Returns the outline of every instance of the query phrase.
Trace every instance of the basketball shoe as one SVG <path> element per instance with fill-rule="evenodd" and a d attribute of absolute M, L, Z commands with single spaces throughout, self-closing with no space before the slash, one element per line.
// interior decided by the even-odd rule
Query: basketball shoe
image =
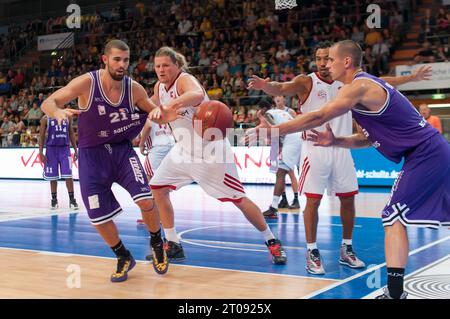
<path fill-rule="evenodd" d="M 277 215 L 278 210 L 277 209 L 270 206 L 268 210 L 264 211 L 263 214 L 264 218 L 269 219 L 277 219 L 278 217 L 278 213 Z"/>
<path fill-rule="evenodd" d="M 324 269 L 321 261 L 321 257 L 318 249 L 311 249 L 313 250 L 308 249 L 306 259 L 306 270 L 310 273 L 316 275 L 321 275 L 325 274 L 325 270 Z"/>
<path fill-rule="evenodd" d="M 294 199 L 291 205 L 289 205 L 289 209 L 298 209 L 300 208 L 300 204 L 299 203 L 298 198 L 294 198 Z"/>
<path fill-rule="evenodd" d="M 272 257 L 272 262 L 277 265 L 282 265 L 286 264 L 287 260 L 287 256 L 286 253 L 283 248 L 280 240 L 276 239 L 272 239 L 266 242 L 266 244 Z"/>
<path fill-rule="evenodd" d="M 349 245 L 343 244 L 340 249 L 340 258 L 339 263 L 346 266 L 357 269 L 358 268 L 363 268 L 365 267 L 365 263 L 358 258 L 355 254 L 353 250 L 352 245 Z"/>
<path fill-rule="evenodd" d="M 170 262 L 177 261 L 182 261 L 186 259 L 183 248 L 181 244 L 182 243 L 177 243 L 172 241 L 168 241 L 167 244 L 167 256 Z M 146 260 L 152 261 L 153 259 L 153 255 L 151 254 L 146 256 Z"/>
<path fill-rule="evenodd" d="M 70 201 L 70 209 L 73 210 L 78 210 L 79 208 L 79 207 L 75 199 L 74 199 Z"/>
<path fill-rule="evenodd" d="M 286 198 L 284 196 L 280 201 L 278 207 L 279 208 L 289 208 L 289 204 Z"/>
<path fill-rule="evenodd" d="M 128 257 L 119 257 L 117 263 L 117 268 L 116 272 L 111 275 L 111 282 L 122 282 L 128 279 L 128 272 L 134 268 L 136 264 L 136 262 L 130 252 Z"/>
<path fill-rule="evenodd" d="M 58 207 L 58 201 L 55 199 L 56 200 L 52 199 L 51 202 L 51 207 L 49 207 L 53 210 L 57 209 Z"/>
<path fill-rule="evenodd" d="M 153 255 L 152 262 L 153 267 L 156 272 L 156 273 L 161 275 L 166 273 L 168 271 L 169 263 L 167 256 L 167 251 L 166 253 L 167 248 L 166 243 L 163 241 L 158 242 L 160 243 L 152 244 L 151 247 Z"/>
<path fill-rule="evenodd" d="M 387 287 L 384 287 L 383 290 L 383 294 L 375 297 L 375 299 L 395 299 L 391 297 L 389 291 Z M 407 299 L 407 297 L 408 293 L 404 291 L 400 297 L 399 299 Z"/>

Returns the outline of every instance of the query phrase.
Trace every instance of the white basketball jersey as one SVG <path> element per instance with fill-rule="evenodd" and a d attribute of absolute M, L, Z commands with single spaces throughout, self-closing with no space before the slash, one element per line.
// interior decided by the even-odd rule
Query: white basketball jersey
<path fill-rule="evenodd" d="M 274 125 L 278 125 L 282 123 L 286 122 L 293 119 L 293 118 L 288 112 L 288 111 L 280 109 L 271 109 L 266 112 L 266 113 L 270 114 L 271 119 L 272 117 L 273 123 Z"/>
<path fill-rule="evenodd" d="M 195 134 L 193 124 L 193 116 L 196 111 L 195 106 L 189 106 L 180 108 L 182 118 L 179 118 L 169 123 L 176 142 L 184 151 L 191 153 L 193 149 L 193 143 Z M 160 83 L 159 88 L 159 98 L 160 104 L 165 105 L 180 96 L 179 95 L 177 89 L 177 83 L 180 78 L 187 76 L 191 77 L 194 81 L 198 81 L 195 77 L 185 72 L 181 72 L 170 87 L 166 87 L 165 84 Z M 202 102 L 210 100 L 208 96 L 203 88 L 204 94 Z"/>
<path fill-rule="evenodd" d="M 149 149 L 155 146 L 161 146 L 172 145 L 175 143 L 173 135 L 169 125 L 167 124 L 158 124 L 154 122 L 151 121 L 151 127 L 149 136 L 146 142 L 147 148 Z"/>
<path fill-rule="evenodd" d="M 335 81 L 330 82 L 322 80 L 315 72 L 308 75 L 312 78 L 312 88 L 306 100 L 302 103 L 301 108 L 302 113 L 307 113 L 318 110 L 324 105 L 336 97 L 339 89 L 343 86 L 343 82 Z M 351 110 L 345 114 L 333 119 L 328 122 L 332 129 L 335 136 L 348 136 L 352 134 L 352 117 Z M 320 131 L 325 131 L 326 127 L 326 123 L 314 129 Z"/>

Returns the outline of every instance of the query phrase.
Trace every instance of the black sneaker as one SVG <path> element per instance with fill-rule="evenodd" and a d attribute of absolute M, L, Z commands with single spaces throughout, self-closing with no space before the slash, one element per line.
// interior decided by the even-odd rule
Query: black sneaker
<path fill-rule="evenodd" d="M 75 199 L 74 199 L 70 201 L 70 209 L 73 210 L 78 210 L 79 208 L 79 207 Z"/>
<path fill-rule="evenodd" d="M 131 254 L 130 253 L 128 257 L 119 257 L 117 263 L 117 267 L 116 272 L 111 275 L 111 282 L 122 282 L 128 279 L 128 272 L 134 268 L 136 264 L 135 260 Z"/>
<path fill-rule="evenodd" d="M 282 265 L 286 264 L 287 260 L 286 252 L 285 252 L 283 248 L 280 240 L 276 239 L 272 239 L 265 243 L 266 244 L 269 250 L 272 257 L 272 262 L 277 265 Z"/>
<path fill-rule="evenodd" d="M 167 256 L 170 262 L 177 261 L 182 261 L 186 259 L 183 248 L 181 244 L 182 243 L 177 243 L 172 241 L 168 241 L 167 244 Z M 145 257 L 147 261 L 152 261 L 153 259 L 153 255 L 151 254 Z"/>
<path fill-rule="evenodd" d="M 375 299 L 395 299 L 391 297 L 389 291 L 387 287 L 386 287 L 384 288 L 383 289 L 383 294 L 375 297 Z M 407 299 L 407 297 L 408 293 L 404 291 L 400 297 L 399 299 Z"/>
<path fill-rule="evenodd" d="M 291 205 L 289 205 L 289 209 L 300 209 L 300 205 L 298 199 L 299 198 L 294 198 L 294 199 Z"/>
<path fill-rule="evenodd" d="M 53 199 L 51 201 L 51 207 L 49 207 L 53 210 L 57 209 L 58 207 L 58 201 Z"/>
<path fill-rule="evenodd" d="M 282 198 L 279 203 L 278 208 L 289 208 L 289 204 L 286 198 Z"/>
<path fill-rule="evenodd" d="M 269 219 L 277 219 L 278 217 L 278 213 L 277 215 L 278 210 L 277 209 L 270 206 L 268 210 L 264 211 L 263 214 L 264 218 Z"/>
<path fill-rule="evenodd" d="M 152 252 L 154 257 L 156 257 L 157 258 L 152 258 L 152 263 L 153 267 L 156 272 L 156 273 L 161 275 L 166 273 L 168 271 L 169 263 L 167 256 L 167 250 L 166 243 L 162 241 L 161 242 L 151 245 Z"/>

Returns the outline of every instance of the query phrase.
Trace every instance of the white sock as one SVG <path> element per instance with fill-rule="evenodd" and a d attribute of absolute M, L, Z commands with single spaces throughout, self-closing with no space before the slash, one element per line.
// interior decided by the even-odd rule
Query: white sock
<path fill-rule="evenodd" d="M 262 236 L 263 235 L 265 242 L 269 242 L 268 241 L 275 238 L 269 227 L 267 227 L 266 230 L 262 231 L 261 232 Z"/>
<path fill-rule="evenodd" d="M 313 243 L 307 243 L 307 250 L 310 250 L 317 249 L 317 243 L 315 242 Z"/>
<path fill-rule="evenodd" d="M 343 244 L 348 245 L 352 245 L 352 239 L 342 239 L 342 245 L 345 245 Z"/>
<path fill-rule="evenodd" d="M 171 241 L 176 243 L 180 243 L 175 227 L 174 228 L 164 229 L 165 236 L 168 241 Z"/>
<path fill-rule="evenodd" d="M 271 206 L 276 209 L 278 209 L 279 202 L 280 198 L 280 196 L 275 196 L 274 194 L 273 199 Z"/>

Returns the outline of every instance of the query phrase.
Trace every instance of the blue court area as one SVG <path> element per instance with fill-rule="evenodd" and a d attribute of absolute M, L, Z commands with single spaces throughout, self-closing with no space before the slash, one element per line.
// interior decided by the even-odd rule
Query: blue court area
<path fill-rule="evenodd" d="M 290 213 L 281 214 L 279 220 L 269 222 L 270 227 L 275 235 L 282 240 L 288 255 L 288 265 L 278 266 L 271 264 L 269 254 L 259 233 L 253 228 L 233 205 L 217 203 L 214 207 L 206 203 L 197 203 L 184 208 L 176 204 L 176 227 L 181 237 L 187 258 L 182 264 L 196 266 L 291 275 L 340 280 L 334 288 L 311 295 L 314 298 L 361 298 L 373 291 L 367 283 L 373 272 L 365 270 L 356 270 L 339 265 L 339 247 L 342 236 L 342 225 L 338 216 L 321 215 L 318 230 L 318 245 L 323 259 L 326 275 L 320 277 L 309 275 L 305 269 L 305 238 L 302 214 Z M 85 212 L 28 218 L 0 222 L 0 246 L 11 248 L 106 257 L 113 257 L 111 250 L 106 246 L 89 221 Z M 381 275 L 381 285 L 385 285 L 384 248 L 383 230 L 380 218 L 357 217 L 354 232 L 354 248 L 358 255 L 370 268 L 374 267 Z M 410 228 L 409 232 L 411 256 L 409 262 L 407 272 L 411 272 L 427 265 L 449 254 L 450 250 L 450 232 L 446 229 L 439 230 Z M 137 259 L 144 260 L 149 251 L 149 241 L 148 234 L 144 226 L 137 224 L 136 219 L 141 217 L 136 206 L 124 206 L 124 212 L 116 220 L 123 241 Z"/>

